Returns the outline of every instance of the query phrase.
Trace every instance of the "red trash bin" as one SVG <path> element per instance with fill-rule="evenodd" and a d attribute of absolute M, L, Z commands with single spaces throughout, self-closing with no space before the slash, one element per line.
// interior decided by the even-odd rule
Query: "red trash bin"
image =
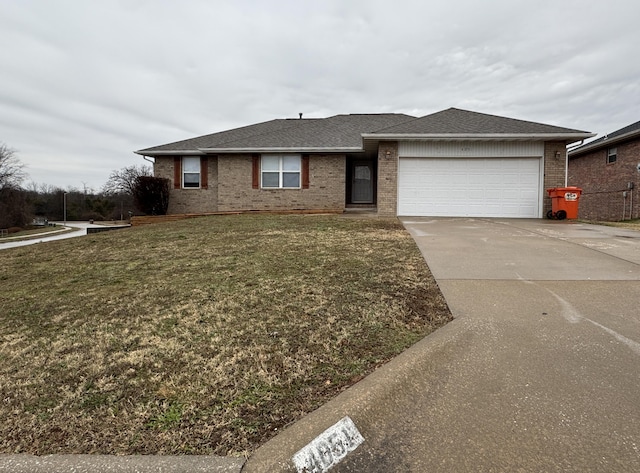
<path fill-rule="evenodd" d="M 583 189 L 576 187 L 558 187 L 556 188 L 547 189 L 549 196 L 552 200 L 552 210 L 547 212 L 547 218 L 552 219 L 557 219 L 562 220 L 566 218 L 571 219 L 578 219 L 579 200 Z"/>

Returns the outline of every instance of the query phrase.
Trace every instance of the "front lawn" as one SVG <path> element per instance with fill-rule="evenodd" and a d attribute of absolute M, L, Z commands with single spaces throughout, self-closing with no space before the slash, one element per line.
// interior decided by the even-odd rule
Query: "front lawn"
<path fill-rule="evenodd" d="M 337 216 L 304 216 L 242 215 L 211 217 L 140 227 L 0 251 L 0 453 L 205 454 L 247 454 L 293 421 L 310 412 L 451 318 L 444 300 L 413 240 L 395 219 L 354 219 Z"/>

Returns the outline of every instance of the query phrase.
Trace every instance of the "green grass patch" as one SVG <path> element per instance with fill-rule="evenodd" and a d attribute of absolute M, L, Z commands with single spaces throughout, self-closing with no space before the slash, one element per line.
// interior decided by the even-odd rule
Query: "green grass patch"
<path fill-rule="evenodd" d="M 0 453 L 200 454 L 247 454 L 291 422 L 316 408 L 450 319 L 451 315 L 414 241 L 395 219 L 349 219 L 336 216 L 290 216 L 244 215 L 210 217 L 142 227 L 0 251 L 0 264 L 4 274 L 0 294 Z"/>

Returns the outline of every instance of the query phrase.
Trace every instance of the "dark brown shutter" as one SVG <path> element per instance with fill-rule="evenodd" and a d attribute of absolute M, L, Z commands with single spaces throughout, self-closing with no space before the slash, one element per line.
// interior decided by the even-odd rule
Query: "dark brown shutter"
<path fill-rule="evenodd" d="M 180 189 L 181 187 L 181 157 L 174 157 L 174 189 Z"/>
<path fill-rule="evenodd" d="M 302 183 L 302 188 L 305 189 L 309 189 L 309 155 L 303 155 L 302 158 L 302 177 L 301 175 Z"/>
<path fill-rule="evenodd" d="M 200 172 L 201 176 L 200 177 L 201 181 L 200 184 L 202 189 L 208 189 L 208 157 L 205 156 L 200 158 Z"/>
<path fill-rule="evenodd" d="M 260 185 L 260 156 L 257 154 L 253 154 L 252 157 L 253 160 L 252 165 L 252 189 L 259 189 Z"/>

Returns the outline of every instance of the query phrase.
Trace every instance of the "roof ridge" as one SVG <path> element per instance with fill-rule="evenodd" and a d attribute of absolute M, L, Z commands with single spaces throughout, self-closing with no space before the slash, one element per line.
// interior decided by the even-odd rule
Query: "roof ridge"
<path fill-rule="evenodd" d="M 504 116 L 493 114 L 475 111 L 453 107 L 442 111 L 454 110 L 472 114 L 490 117 L 505 120 L 517 121 L 517 122 L 530 124 L 550 126 L 560 128 L 566 128 L 555 125 L 551 125 L 551 124 L 533 121 Z"/>
<path fill-rule="evenodd" d="M 375 133 L 383 133 L 387 132 L 401 134 L 428 133 L 445 134 L 468 133 L 495 133 L 504 134 L 508 129 L 510 133 L 519 133 L 530 134 L 532 129 L 547 133 L 588 133 L 583 131 L 544 123 L 525 120 L 450 107 L 450 108 L 431 113 L 397 125 L 392 125 L 376 131 Z M 439 131 L 445 128 L 450 131 Z M 496 131 L 491 131 L 492 127 Z M 453 131 L 457 129 L 462 131 Z"/>
<path fill-rule="evenodd" d="M 370 133 L 377 133 L 383 131 L 387 129 L 396 127 L 400 125 L 404 125 L 419 119 L 423 117 L 414 117 L 409 115 L 403 114 L 397 114 L 400 115 L 405 115 L 411 118 L 409 118 L 405 121 L 401 123 L 388 126 L 380 129 L 374 130 Z"/>

